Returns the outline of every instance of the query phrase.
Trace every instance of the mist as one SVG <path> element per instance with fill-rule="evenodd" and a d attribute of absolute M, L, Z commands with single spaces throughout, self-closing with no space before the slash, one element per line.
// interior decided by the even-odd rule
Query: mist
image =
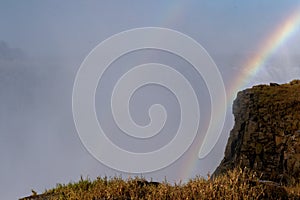
<path fill-rule="evenodd" d="M 262 43 L 289 15 L 300 4 L 293 1 L 278 2 L 268 1 L 247 1 L 242 5 L 232 0 L 228 0 L 218 3 L 207 1 L 194 1 L 184 2 L 174 1 L 148 3 L 135 1 L 109 2 L 111 3 L 100 2 L 46 1 L 42 3 L 37 1 L 29 1 L 17 3 L 5 0 L 0 7 L 0 156 L 0 199 L 14 199 L 29 195 L 32 188 L 39 193 L 56 186 L 56 184 L 79 180 L 80 176 L 94 178 L 98 176 L 111 176 L 120 175 L 124 177 L 142 175 L 149 179 L 161 181 L 167 178 L 171 183 L 181 180 L 185 181 L 198 175 L 206 176 L 208 172 L 212 173 L 223 157 L 225 146 L 234 121 L 231 109 L 232 102 L 228 102 L 225 124 L 217 144 L 205 159 L 199 160 L 197 156 L 210 119 L 210 96 L 203 77 L 196 75 L 190 64 L 180 57 L 166 52 L 155 50 L 147 50 L 132 52 L 116 60 L 106 72 L 106 76 L 99 83 L 96 95 L 96 108 L 98 119 L 106 131 L 110 133 L 109 138 L 119 146 L 130 151 L 143 152 L 161 147 L 172 138 L 180 120 L 180 111 L 176 98 L 170 91 L 155 85 L 143 87 L 135 93 L 130 101 L 130 109 L 132 117 L 137 124 L 144 125 L 149 123 L 148 108 L 155 103 L 163 104 L 169 116 L 161 135 L 148 141 L 140 142 L 124 135 L 112 120 L 109 101 L 111 90 L 119 77 L 133 66 L 151 62 L 162 63 L 173 67 L 185 75 L 195 89 L 201 113 L 199 132 L 194 142 L 184 155 L 170 166 L 154 172 L 142 174 L 134 174 L 126 173 L 109 168 L 93 157 L 83 145 L 75 127 L 72 111 L 72 90 L 77 71 L 89 52 L 101 42 L 115 34 L 132 28 L 157 26 L 177 30 L 191 37 L 203 46 L 217 65 L 224 82 L 227 96 L 231 96 L 230 89 L 236 79 L 243 75 L 246 63 L 261 47 Z M 293 35 L 273 53 L 252 77 L 245 81 L 244 88 L 257 84 L 266 84 L 270 82 L 284 83 L 300 77 L 300 28 L 295 27 Z"/>

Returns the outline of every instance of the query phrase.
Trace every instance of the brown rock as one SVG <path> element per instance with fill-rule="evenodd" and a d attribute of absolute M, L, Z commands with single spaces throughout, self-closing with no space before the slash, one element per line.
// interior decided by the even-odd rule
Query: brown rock
<path fill-rule="evenodd" d="M 214 173 L 214 176 L 224 172 L 229 169 L 237 167 L 253 169 L 262 175 L 263 179 L 286 183 L 293 181 L 300 181 L 300 89 L 300 80 L 295 80 L 288 84 L 278 85 L 275 87 L 265 85 L 255 86 L 251 89 L 247 89 L 238 93 L 233 105 L 233 112 L 235 119 L 235 124 L 230 134 L 226 148 L 224 158 L 219 166 Z"/>
<path fill-rule="evenodd" d="M 284 137 L 279 136 L 275 136 L 275 142 L 276 146 L 277 146 L 281 145 L 284 141 Z"/>

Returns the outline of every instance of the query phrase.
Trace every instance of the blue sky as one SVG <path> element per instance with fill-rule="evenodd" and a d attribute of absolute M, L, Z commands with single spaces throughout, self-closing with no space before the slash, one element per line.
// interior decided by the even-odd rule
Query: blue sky
<path fill-rule="evenodd" d="M 76 73 L 84 59 L 92 49 L 102 41 L 114 34 L 133 28 L 153 26 L 173 29 L 181 32 L 193 38 L 205 48 L 218 66 L 227 89 L 242 70 L 247 59 L 260 49 L 263 40 L 273 33 L 296 7 L 300 7 L 300 1 L 293 0 L 285 1 L 244 1 L 240 3 L 236 0 L 212 1 L 126 1 L 6 1 L 0 2 L 0 181 L 0 189 L 1 199 L 14 199 L 30 194 L 31 187 L 40 192 L 59 183 L 78 180 L 80 175 L 92 177 L 107 175 L 111 176 L 122 173 L 111 169 L 100 163 L 85 150 L 77 134 L 72 115 L 72 89 Z M 300 76 L 300 28 L 295 26 L 295 32 L 270 58 L 257 74 L 246 81 L 248 86 L 259 83 L 278 82 L 287 82 Z M 159 180 L 166 178 L 171 181 L 190 178 L 198 174 L 205 176 L 208 171 L 212 172 L 221 160 L 229 132 L 233 125 L 233 117 L 229 106 L 223 132 L 216 146 L 207 158 L 203 160 L 193 159 L 192 169 L 186 169 L 185 165 L 190 165 L 190 155 L 196 155 L 197 147 L 191 147 L 185 156 L 170 166 L 159 171 L 144 175 Z M 176 100 L 168 97 L 164 98 L 165 92 L 159 89 L 157 94 L 154 88 L 147 88 L 151 91 L 146 98 L 139 94 L 133 99 L 139 111 L 134 111 L 133 116 L 141 123 L 146 123 L 145 106 L 157 101 L 169 104 L 166 109 L 173 112 L 165 132 L 177 126 L 179 112 L 176 108 Z M 120 60 L 115 65 L 123 65 L 129 68 L 131 64 L 154 61 L 177 65 L 185 63 L 163 52 L 144 51 Z M 203 106 L 203 129 L 205 129 L 209 112 L 206 108 L 209 103 L 207 90 L 201 77 L 196 77 L 194 83 L 200 97 L 204 91 L 200 106 Z M 100 87 L 96 97 L 100 99 L 97 109 L 100 119 L 109 120 L 101 115 L 107 108 L 101 104 L 102 92 Z M 130 141 L 112 136 L 119 145 L 126 147 L 131 145 Z M 111 84 L 109 76 L 120 75 L 117 69 L 111 71 L 106 82 Z M 114 130 L 112 122 L 106 122 L 106 128 Z M 110 87 L 103 87 L 103 93 Z M 188 69 L 186 75 L 193 74 Z M 172 137 L 167 135 L 162 141 Z M 129 174 L 123 173 L 124 178 Z M 150 96 L 155 96 L 154 101 Z M 149 149 L 154 148 L 148 145 Z"/>

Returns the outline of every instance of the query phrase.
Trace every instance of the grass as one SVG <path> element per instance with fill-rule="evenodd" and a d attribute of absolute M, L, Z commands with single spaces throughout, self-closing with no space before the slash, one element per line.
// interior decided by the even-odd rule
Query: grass
<path fill-rule="evenodd" d="M 259 199 L 283 199 L 289 197 L 289 199 L 300 199 L 300 184 L 288 187 L 270 186 L 259 182 L 259 176 L 255 173 L 248 170 L 235 169 L 213 179 L 209 177 L 205 179 L 202 177 L 197 177 L 188 181 L 187 183 L 179 183 L 171 184 L 166 181 L 163 182 L 158 185 L 154 184 L 141 184 L 146 182 L 145 178 L 136 177 L 125 180 L 120 177 L 106 178 L 108 177 L 99 177 L 95 180 L 85 179 L 81 178 L 77 183 L 59 184 L 54 188 L 46 191 L 42 195 L 47 196 L 47 199 L 72 200 L 78 199 L 79 200 L 118 199 L 130 199 L 134 200 L 143 199 L 154 199 L 158 200 L 163 199 L 183 199 L 187 200 L 196 199 L 242 199 L 246 200 Z M 285 193 L 282 195 L 282 189 Z"/>

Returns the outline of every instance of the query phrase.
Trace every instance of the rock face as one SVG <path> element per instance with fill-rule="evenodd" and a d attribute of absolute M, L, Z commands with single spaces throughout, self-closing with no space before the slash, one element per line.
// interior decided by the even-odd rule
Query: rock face
<path fill-rule="evenodd" d="M 300 182 L 300 80 L 295 80 L 287 84 L 280 85 L 276 84 L 254 86 L 253 88 L 239 92 L 233 106 L 233 112 L 235 119 L 235 124 L 230 134 L 226 148 L 224 158 L 219 166 L 213 174 L 217 175 L 235 167 L 249 168 L 262 174 L 262 179 L 285 183 Z"/>

